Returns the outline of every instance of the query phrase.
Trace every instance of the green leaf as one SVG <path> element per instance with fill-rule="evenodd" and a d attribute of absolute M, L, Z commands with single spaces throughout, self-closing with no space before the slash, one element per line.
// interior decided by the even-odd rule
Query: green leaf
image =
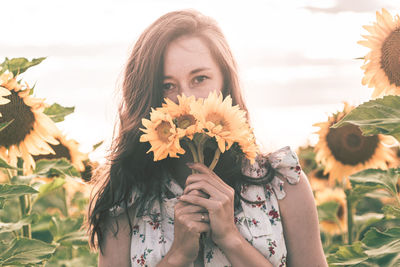
<path fill-rule="evenodd" d="M 35 87 L 36 87 L 36 81 L 35 83 L 30 89 L 29 95 L 33 95 Z"/>
<path fill-rule="evenodd" d="M 52 209 L 58 209 L 63 216 L 68 216 L 68 207 L 66 197 L 65 189 L 62 187 L 59 188 L 54 190 L 50 192 L 44 196 L 39 199 L 35 200 L 32 207 L 32 212 L 36 212 L 40 214 L 42 214 L 46 213 L 49 208 Z"/>
<path fill-rule="evenodd" d="M 0 184 L 0 197 L 2 198 L 6 198 L 15 197 L 27 194 L 31 194 L 38 193 L 35 189 L 29 186 L 25 185 L 16 185 L 4 184 Z"/>
<path fill-rule="evenodd" d="M 4 160 L 0 157 L 0 168 L 13 169 L 17 169 L 17 168 L 10 165 Z"/>
<path fill-rule="evenodd" d="M 359 232 L 358 236 L 358 240 L 362 240 L 366 234 L 369 230 L 375 228 L 381 231 L 385 231 L 392 228 L 400 227 L 400 219 L 395 218 L 393 219 L 382 218 L 374 222 L 373 220 L 372 220 L 363 225 Z"/>
<path fill-rule="evenodd" d="M 5 204 L 6 199 L 1 197 L 0 198 L 0 209 L 3 209 Z"/>
<path fill-rule="evenodd" d="M 38 199 L 59 188 L 63 186 L 65 183 L 66 182 L 65 179 L 61 178 L 54 178 L 50 183 L 42 184 L 39 188 L 39 192 Z"/>
<path fill-rule="evenodd" d="M 362 198 L 356 202 L 355 206 L 356 210 L 356 215 L 366 214 L 371 213 L 376 213 L 382 215 L 383 215 L 382 209 L 383 205 L 380 199 L 376 198 L 366 197 L 364 197 Z M 370 195 L 372 194 L 367 194 Z"/>
<path fill-rule="evenodd" d="M 0 132 L 10 125 L 14 120 L 13 118 L 12 120 L 11 120 L 8 122 L 0 123 Z"/>
<path fill-rule="evenodd" d="M 386 231 L 381 231 L 375 228 L 370 229 L 365 235 L 361 241 L 369 248 L 364 252 L 370 257 L 381 257 L 387 254 L 396 253 L 400 253 L 400 227 L 389 229 Z"/>
<path fill-rule="evenodd" d="M 33 61 L 29 61 L 28 59 L 22 57 L 9 59 L 6 56 L 5 60 L 0 66 L 1 67 L 0 74 L 4 72 L 6 70 L 8 70 L 13 73 L 14 77 L 19 74 L 23 73 L 24 72 L 29 68 L 36 65 L 40 64 L 47 57 L 35 58 L 31 60 Z"/>
<path fill-rule="evenodd" d="M 11 223 L 6 223 L 0 222 L 0 233 L 12 232 L 20 229 L 25 225 L 31 224 L 33 220 L 35 220 L 37 217 L 36 213 L 31 215 L 17 222 Z"/>
<path fill-rule="evenodd" d="M 74 112 L 75 107 L 64 107 L 56 103 L 54 103 L 54 104 L 44 110 L 44 113 L 50 117 L 53 121 L 57 123 L 58 122 L 64 121 L 65 117 L 66 116 Z"/>
<path fill-rule="evenodd" d="M 383 188 L 383 186 L 379 184 L 354 184 L 352 189 L 350 191 L 348 197 L 352 203 L 358 201 L 367 195 L 367 194 L 379 189 Z M 357 172 L 356 176 L 358 174 Z"/>
<path fill-rule="evenodd" d="M 384 188 L 389 191 L 391 195 L 395 196 L 397 193 L 396 185 L 398 180 L 400 177 L 400 169 L 391 169 L 387 170 L 373 169 L 368 169 L 359 172 L 350 176 L 350 180 L 353 187 L 357 185 L 372 186 L 376 186 Z"/>
<path fill-rule="evenodd" d="M 368 259 L 368 255 L 367 254 L 363 252 L 362 243 L 359 241 L 347 246 L 341 246 L 336 253 L 328 256 L 327 259 L 329 264 L 332 265 L 352 265 L 360 263 Z"/>
<path fill-rule="evenodd" d="M 339 207 L 340 203 L 334 201 L 331 201 L 323 203 L 317 207 L 318 215 L 320 221 L 325 221 L 336 222 L 337 220 L 337 214 Z"/>
<path fill-rule="evenodd" d="M 60 245 L 68 246 L 73 245 L 86 246 L 88 243 L 88 238 L 86 230 L 82 230 L 74 232 L 65 234 L 65 235 L 57 239 L 56 238 L 56 242 L 62 244 Z"/>
<path fill-rule="evenodd" d="M 55 240 L 69 239 L 67 237 L 74 233 L 75 232 L 80 232 L 81 227 L 83 222 L 83 217 L 79 218 L 65 218 L 53 217 L 53 218 L 50 223 L 50 230 Z"/>
<path fill-rule="evenodd" d="M 390 262 L 387 266 L 400 266 L 400 253 L 396 255 Z"/>
<path fill-rule="evenodd" d="M 59 266 L 68 267 L 84 266 L 87 267 L 94 267 L 98 266 L 98 253 L 93 253 L 89 248 L 89 246 L 69 247 L 62 247 L 60 246 L 57 250 L 54 256 L 46 263 L 46 267 L 61 267 Z"/>
<path fill-rule="evenodd" d="M 364 135 L 369 135 L 384 134 L 393 136 L 400 141 L 400 96 L 389 95 L 387 96 L 366 102 L 358 106 L 332 127 L 337 128 L 349 123 L 359 126 Z"/>
<path fill-rule="evenodd" d="M 15 222 L 20 220 L 21 218 L 21 212 L 19 208 L 20 206 L 20 202 L 18 198 L 19 197 L 14 197 L 10 198 L 4 198 L 5 203 L 2 210 L 0 210 L 0 221 L 5 222 Z M 0 239 L 1 241 L 1 236 Z"/>
<path fill-rule="evenodd" d="M 399 218 L 400 218 L 400 208 L 392 205 L 387 205 L 382 208 L 382 209 L 384 212 L 385 216 L 391 215 L 396 217 Z"/>
<path fill-rule="evenodd" d="M 97 143 L 94 145 L 93 146 L 92 153 L 94 151 L 104 143 L 104 139 L 103 141 L 101 141 Z"/>
<path fill-rule="evenodd" d="M 42 175 L 48 177 L 60 176 L 61 177 L 69 176 L 74 177 L 79 177 L 79 173 L 73 166 L 69 161 L 64 158 L 60 158 L 62 159 L 53 159 L 51 160 L 43 159 L 36 162 L 36 168 L 34 172 L 35 174 Z"/>
<path fill-rule="evenodd" d="M 19 265 L 36 264 L 41 262 L 50 258 L 55 251 L 57 246 L 33 239 L 21 238 L 19 239 L 14 239 L 7 249 L 0 254 L 0 265 Z"/>

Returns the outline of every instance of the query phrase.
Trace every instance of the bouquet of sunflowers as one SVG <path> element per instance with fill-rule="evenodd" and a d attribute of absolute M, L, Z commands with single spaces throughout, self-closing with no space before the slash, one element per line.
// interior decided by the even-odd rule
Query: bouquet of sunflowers
<path fill-rule="evenodd" d="M 179 96 L 177 104 L 167 98 L 164 99 L 165 103 L 160 107 L 152 110 L 150 114 L 150 120 L 146 119 L 142 119 L 142 123 L 145 128 L 140 130 L 144 132 L 140 138 L 140 142 L 149 142 L 151 146 L 147 153 L 153 151 L 154 155 L 154 161 L 162 160 L 169 156 L 179 158 L 179 154 L 184 154 L 185 150 L 181 147 L 182 141 L 186 143 L 192 154 L 194 162 L 204 163 L 204 150 L 206 142 L 211 139 L 215 141 L 217 145 L 213 159 L 208 167 L 213 170 L 219 160 L 220 154 L 230 149 L 234 145 L 253 163 L 259 150 L 254 137 L 253 130 L 248 123 L 246 117 L 246 112 L 240 109 L 238 105 L 232 106 L 232 99 L 229 95 L 223 99 L 221 93 L 212 92 L 206 99 L 197 99 L 193 96 L 187 97 L 183 94 Z"/>

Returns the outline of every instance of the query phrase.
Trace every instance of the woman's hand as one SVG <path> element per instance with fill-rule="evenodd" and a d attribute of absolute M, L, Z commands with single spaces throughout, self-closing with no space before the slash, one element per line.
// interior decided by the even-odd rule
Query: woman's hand
<path fill-rule="evenodd" d="M 198 255 L 200 234 L 204 232 L 210 232 L 210 228 L 208 220 L 207 210 L 200 206 L 187 203 L 179 200 L 175 206 L 174 215 L 174 240 L 171 246 L 171 250 L 175 251 L 176 255 L 184 260 L 183 261 L 189 263 L 195 261 Z M 191 192 L 191 196 L 202 197 L 206 197 L 206 195 L 196 189 Z"/>
<path fill-rule="evenodd" d="M 206 166 L 200 163 L 194 163 L 192 164 L 188 164 L 189 167 L 199 172 L 188 176 L 183 194 L 180 199 L 181 200 L 191 204 L 200 206 L 207 209 L 209 222 L 211 229 L 211 239 L 218 245 L 224 246 L 234 235 L 240 235 L 234 222 L 234 189 L 229 186 L 225 182 Z M 209 195 L 209 198 L 202 197 L 189 193 L 194 190 L 200 190 Z"/>

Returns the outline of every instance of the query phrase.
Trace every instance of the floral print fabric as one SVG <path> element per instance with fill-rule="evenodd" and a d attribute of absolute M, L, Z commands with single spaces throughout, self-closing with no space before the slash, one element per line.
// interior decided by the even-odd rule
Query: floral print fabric
<path fill-rule="evenodd" d="M 234 221 L 239 231 L 246 240 L 269 260 L 273 266 L 286 266 L 286 258 L 287 254 L 278 203 L 278 199 L 282 199 L 286 196 L 283 188 L 284 178 L 290 184 L 295 184 L 299 182 L 301 169 L 296 155 L 288 146 L 265 156 L 258 155 L 253 166 L 247 159 L 242 162 L 242 174 L 256 179 L 265 176 L 268 171 L 266 161 L 275 169 L 275 175 L 271 182 L 263 186 L 257 185 L 244 186 L 241 192 L 243 197 L 252 201 L 259 201 L 259 204 L 251 204 L 241 201 L 242 210 L 235 211 Z M 170 191 L 175 197 L 171 198 L 163 197 L 162 203 L 156 202 L 150 210 L 145 214 L 135 217 L 133 221 L 133 232 L 131 240 L 131 266 L 155 266 L 167 253 L 172 245 L 174 234 L 174 207 L 177 202 L 177 197 L 183 193 L 182 189 L 171 177 L 165 177 L 166 190 Z M 204 249 L 204 266 L 232 266 L 222 251 L 213 243 L 211 239 L 206 237 L 203 241 Z M 117 215 L 123 211 L 123 207 L 117 206 L 110 210 L 113 215 Z M 130 204 L 136 197 L 133 192 Z"/>

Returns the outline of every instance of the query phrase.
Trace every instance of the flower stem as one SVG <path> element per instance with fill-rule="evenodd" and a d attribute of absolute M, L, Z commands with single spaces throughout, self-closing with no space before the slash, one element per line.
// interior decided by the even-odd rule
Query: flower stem
<path fill-rule="evenodd" d="M 352 239 L 353 217 L 353 204 L 349 198 L 351 189 L 346 189 L 345 192 L 346 196 L 347 208 L 347 215 L 348 233 L 348 244 L 351 245 L 353 241 Z"/>
<path fill-rule="evenodd" d="M 196 148 L 193 143 L 189 140 L 188 142 L 187 140 L 187 143 L 189 147 L 189 148 L 191 151 L 193 157 L 193 161 L 195 162 L 199 162 L 198 155 L 196 149 Z"/>
<path fill-rule="evenodd" d="M 21 216 L 22 220 L 25 217 L 29 215 L 31 208 L 31 196 L 28 194 L 19 197 Z M 31 238 L 31 226 L 29 223 L 28 225 L 24 225 L 22 229 L 22 234 L 24 237 Z M 17 166 L 20 170 L 17 171 L 17 175 L 20 176 L 24 175 L 22 170 L 23 168 L 23 160 L 20 158 L 18 158 Z"/>
<path fill-rule="evenodd" d="M 214 157 L 209 167 L 210 170 L 213 170 L 217 164 L 220 157 L 221 152 L 219 148 L 217 148 L 215 152 Z"/>
<path fill-rule="evenodd" d="M 193 161 L 195 162 L 199 162 L 198 155 L 196 149 L 196 148 L 192 142 L 191 140 L 186 140 L 186 142 L 188 145 L 193 157 Z M 192 170 L 192 174 L 196 173 L 196 172 L 193 168 Z"/>
<path fill-rule="evenodd" d="M 197 149 L 199 161 L 200 163 L 204 163 L 204 145 L 207 139 L 207 136 L 204 134 L 203 134 L 200 139 L 197 145 Z"/>

